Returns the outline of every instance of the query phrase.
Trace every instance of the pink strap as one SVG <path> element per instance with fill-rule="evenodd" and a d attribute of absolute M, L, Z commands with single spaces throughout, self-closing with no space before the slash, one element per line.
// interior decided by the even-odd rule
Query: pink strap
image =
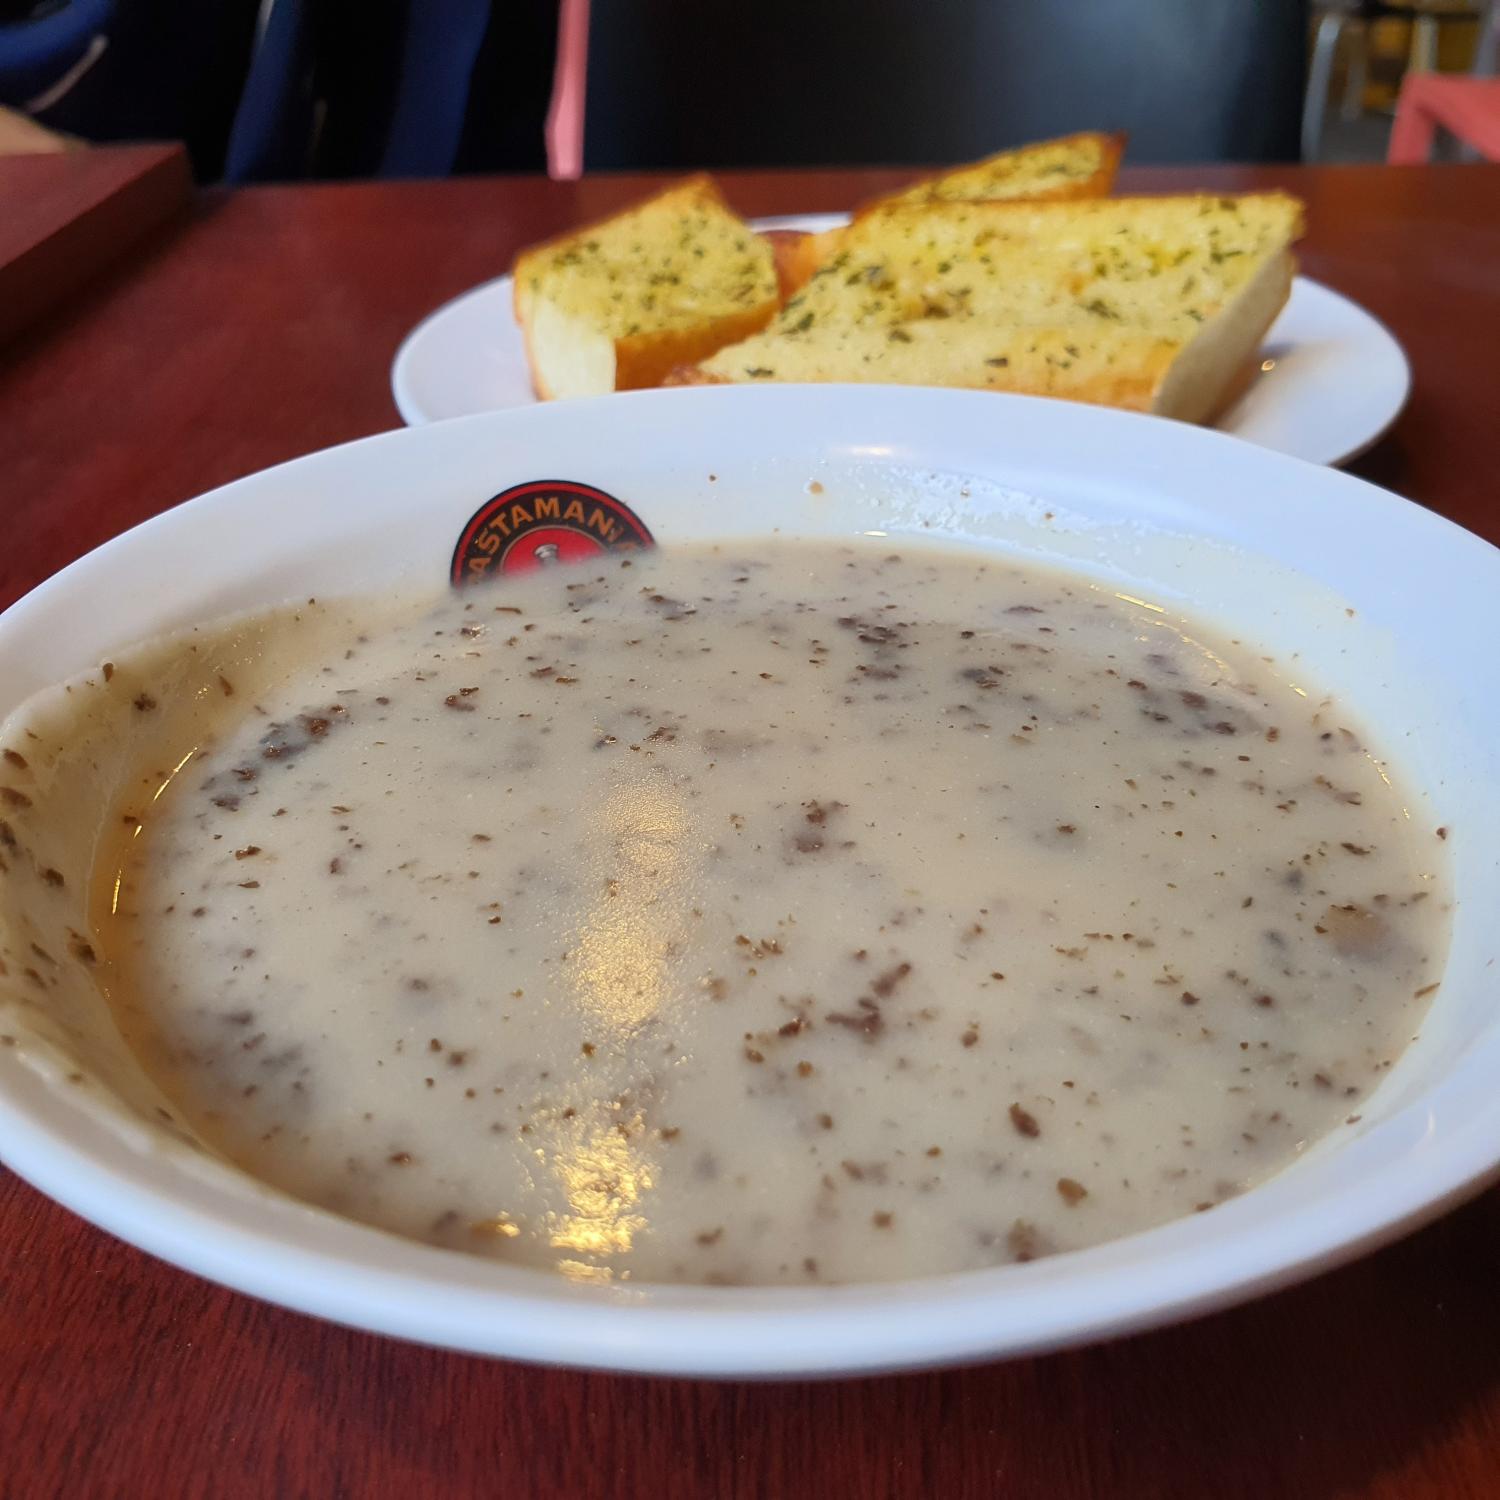
<path fill-rule="evenodd" d="M 560 0 L 557 53 L 552 94 L 545 127 L 545 136 L 549 176 L 557 180 L 573 180 L 582 176 L 587 68 L 589 0 Z"/>

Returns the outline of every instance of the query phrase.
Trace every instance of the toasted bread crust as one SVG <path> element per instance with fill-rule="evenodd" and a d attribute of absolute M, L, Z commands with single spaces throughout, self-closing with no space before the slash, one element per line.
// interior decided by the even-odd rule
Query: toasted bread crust
<path fill-rule="evenodd" d="M 810 273 L 802 274 L 803 263 L 807 253 L 806 242 L 814 237 L 804 231 L 784 229 L 760 230 L 760 236 L 771 248 L 777 276 L 779 298 L 783 304 L 805 281 Z"/>
<path fill-rule="evenodd" d="M 525 269 L 546 259 L 550 253 L 574 241 L 588 237 L 593 232 L 611 224 L 623 214 L 635 212 L 666 199 L 678 196 L 702 196 L 727 211 L 728 206 L 717 183 L 709 173 L 695 173 L 671 183 L 648 198 L 632 204 L 622 210 L 587 221 L 527 247 L 518 252 L 512 264 L 513 286 L 513 302 L 519 316 Z"/>
<path fill-rule="evenodd" d="M 724 345 L 753 335 L 766 325 L 778 310 L 773 251 L 732 213 L 710 176 L 699 174 L 676 183 L 631 208 L 526 249 L 516 257 L 513 270 L 513 311 L 522 333 L 534 390 L 541 399 L 612 389 L 635 389 L 657 385 L 674 367 L 702 360 Z"/>
<path fill-rule="evenodd" d="M 710 321 L 691 331 L 647 333 L 616 341 L 616 390 L 649 389 L 662 384 L 673 371 L 705 359 L 724 347 L 750 337 L 764 329 L 778 310 L 776 302 L 768 302 L 745 312 Z"/>
<path fill-rule="evenodd" d="M 1261 364 L 1259 348 L 1241 361 L 1236 372 L 1225 386 L 1207 419 L 1206 425 L 1213 425 L 1246 395 L 1253 385 Z"/>
<path fill-rule="evenodd" d="M 895 205 L 909 206 L 947 197 L 959 201 L 1065 201 L 1109 196 L 1126 144 L 1125 132 L 1079 132 L 1018 148 L 981 161 L 950 169 L 891 194 L 886 194 L 859 204 L 852 215 L 856 220 Z M 1039 184 L 1029 190 L 1001 195 L 984 191 L 982 182 L 974 182 L 972 191 L 962 187 L 964 181 L 992 162 L 1011 157 L 1021 160 L 1049 149 L 1086 145 L 1094 146 L 1100 153 L 1100 163 L 1094 172 L 1084 177 L 1066 179 L 1049 187 Z M 962 189 L 951 194 L 943 190 L 951 182 Z"/>
<path fill-rule="evenodd" d="M 935 203 L 976 201 L 1033 202 L 1067 202 L 1107 196 L 1111 191 L 1126 142 L 1124 133 L 1082 132 L 1026 147 L 922 180 L 908 188 L 861 203 L 853 212 L 852 223 L 881 212 L 908 209 Z M 955 183 L 962 189 L 964 179 L 994 161 L 1010 156 L 1023 161 L 1029 154 L 1087 144 L 1097 148 L 1100 159 L 1097 169 L 1085 177 L 1067 178 L 1050 186 L 1040 181 L 1029 190 L 988 197 L 981 182 L 975 182 L 973 192 L 944 193 L 944 184 Z M 836 253 L 843 231 L 838 229 L 801 237 L 800 241 L 778 248 L 778 275 L 784 302 L 806 285 L 819 266 Z"/>
<path fill-rule="evenodd" d="M 697 370 L 675 374 L 675 383 L 894 382 L 1046 395 L 1199 421 L 1209 421 L 1240 394 L 1245 368 L 1289 294 L 1294 265 L 1288 246 L 1302 231 L 1302 206 L 1283 193 L 1050 201 L 941 199 L 892 208 L 840 230 L 833 254 L 762 336 L 724 348 Z M 791 248 L 807 257 L 813 235 Z"/>
<path fill-rule="evenodd" d="M 795 243 L 788 243 L 778 250 L 777 268 L 783 302 L 788 300 L 805 286 L 820 266 L 835 253 L 844 230 L 836 228 L 818 233 L 804 233 L 799 235 Z"/>
<path fill-rule="evenodd" d="M 1154 412 L 1162 384 L 1180 350 L 1178 345 L 1163 340 L 1142 353 L 1133 367 L 1070 380 L 1054 375 L 1050 382 L 1035 372 L 994 370 L 972 363 L 926 373 L 919 383 L 926 386 L 1048 396 L 1146 413 Z M 740 382 L 717 371 L 694 365 L 676 368 L 663 383 L 671 386 L 776 383 L 771 379 Z M 796 384 L 887 383 L 892 378 L 878 373 L 864 373 L 852 367 L 798 375 Z"/>
<path fill-rule="evenodd" d="M 798 382 L 908 383 L 1045 395 L 1198 421 L 1212 421 L 1242 396 L 1254 375 L 1260 342 L 1289 295 L 1295 267 L 1289 246 L 1303 231 L 1302 205 L 1283 193 L 1107 198 L 1124 138 L 1087 133 L 1001 154 L 861 206 L 849 225 L 815 234 L 773 229 L 756 237 L 728 211 L 710 178 L 699 174 L 623 214 L 532 248 L 517 259 L 513 298 L 540 397 L 663 385 Z"/>
<path fill-rule="evenodd" d="M 516 320 L 521 332 L 532 388 L 539 401 L 547 401 L 556 399 L 556 395 L 545 380 L 540 363 L 535 353 L 530 320 L 523 320 L 517 313 Z"/>
<path fill-rule="evenodd" d="M 662 380 L 662 385 L 668 387 L 716 385 L 725 385 L 733 383 L 723 376 L 710 373 L 698 365 L 683 365 L 673 370 Z"/>

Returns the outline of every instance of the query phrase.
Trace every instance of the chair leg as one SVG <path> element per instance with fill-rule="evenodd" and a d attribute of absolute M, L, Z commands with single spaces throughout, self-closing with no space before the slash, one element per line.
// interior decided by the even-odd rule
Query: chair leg
<path fill-rule="evenodd" d="M 1353 49 L 1347 67 L 1341 114 L 1345 121 L 1356 121 L 1363 113 L 1365 92 L 1368 80 L 1369 36 L 1368 27 L 1364 21 L 1356 18 L 1352 22 Z"/>
<path fill-rule="evenodd" d="M 1422 78 L 1413 75 L 1403 82 L 1388 146 L 1387 163 L 1399 165 L 1421 164 L 1429 161 L 1435 141 L 1436 122 L 1426 103 Z"/>
<path fill-rule="evenodd" d="M 1301 136 L 1302 157 L 1307 163 L 1316 160 L 1320 149 L 1333 65 L 1347 17 L 1340 12 L 1328 12 L 1319 22 L 1311 61 L 1304 107 Z"/>
<path fill-rule="evenodd" d="M 1436 71 L 1438 58 L 1439 21 L 1437 16 L 1429 13 L 1418 13 L 1413 20 L 1413 32 L 1408 65 L 1412 71 L 1425 72 Z"/>
<path fill-rule="evenodd" d="M 1489 0 L 1482 10 L 1472 71 L 1475 76 L 1495 76 L 1500 58 L 1500 0 Z"/>

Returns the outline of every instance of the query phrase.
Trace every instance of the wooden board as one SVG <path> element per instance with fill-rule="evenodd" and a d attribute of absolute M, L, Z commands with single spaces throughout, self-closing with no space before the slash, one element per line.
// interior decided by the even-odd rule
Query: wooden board
<path fill-rule="evenodd" d="M 0 156 L 0 342 L 42 318 L 182 209 L 192 193 L 186 151 L 176 144 L 92 148 L 66 152 Z"/>

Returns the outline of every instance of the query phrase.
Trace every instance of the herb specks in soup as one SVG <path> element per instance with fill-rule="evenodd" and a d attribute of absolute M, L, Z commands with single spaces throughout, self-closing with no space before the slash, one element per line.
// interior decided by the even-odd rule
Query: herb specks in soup
<path fill-rule="evenodd" d="M 192 1127 L 231 1159 L 292 1194 L 413 1237 L 580 1277 L 738 1284 L 881 1279 L 1031 1260 L 1210 1208 L 1286 1165 L 1311 1140 L 1350 1119 L 1410 1038 L 1441 975 L 1448 923 L 1433 834 L 1403 817 L 1401 796 L 1336 702 L 1300 696 L 1265 659 L 1077 578 L 888 542 L 687 547 L 398 606 L 306 606 L 269 626 L 266 650 L 285 667 L 268 687 L 197 646 L 206 675 L 191 739 L 176 724 L 186 696 L 120 668 L 152 710 L 153 768 L 191 759 L 159 797 L 147 771 L 118 810 L 118 913 L 101 908 L 88 945 L 131 1043 Z"/>

